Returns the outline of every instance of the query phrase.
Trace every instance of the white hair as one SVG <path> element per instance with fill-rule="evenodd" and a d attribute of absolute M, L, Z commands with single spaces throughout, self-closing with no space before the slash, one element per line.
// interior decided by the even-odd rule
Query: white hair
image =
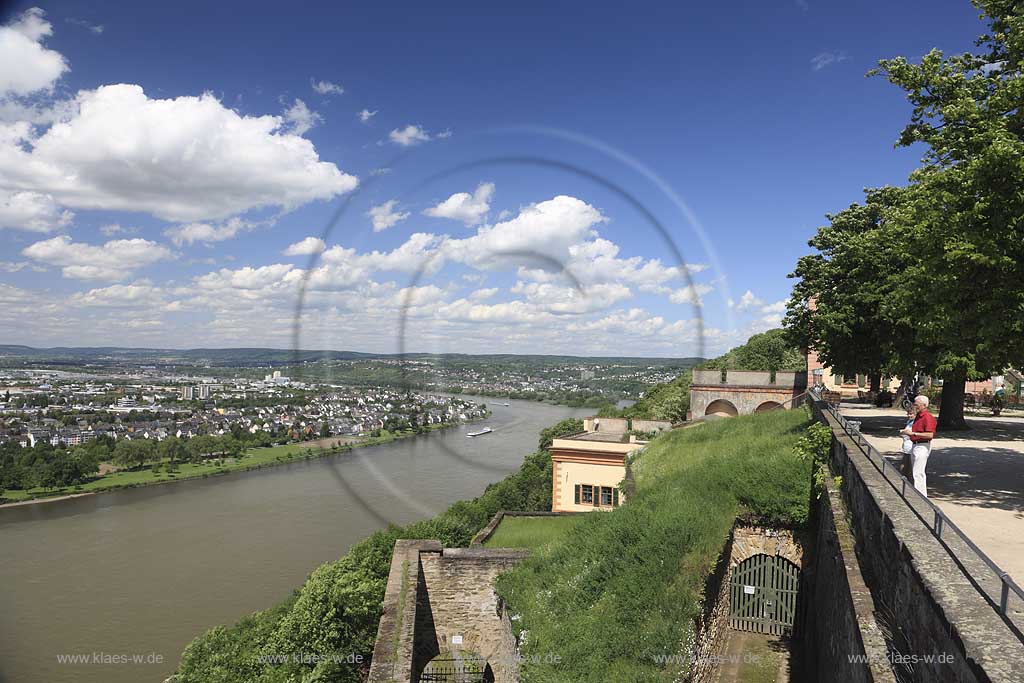
<path fill-rule="evenodd" d="M 929 403 L 929 398 L 925 395 L 920 395 L 915 398 L 915 402 L 920 404 L 924 407 L 928 407 Z"/>

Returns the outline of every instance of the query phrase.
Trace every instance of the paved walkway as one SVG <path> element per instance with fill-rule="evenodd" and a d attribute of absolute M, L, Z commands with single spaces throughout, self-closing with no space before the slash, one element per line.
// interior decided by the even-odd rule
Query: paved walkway
<path fill-rule="evenodd" d="M 791 644 L 788 639 L 777 636 L 727 629 L 722 663 L 717 669 L 716 683 L 791 683 Z"/>
<path fill-rule="evenodd" d="M 1020 585 L 1024 585 L 1024 417 L 967 417 L 970 431 L 939 432 L 927 465 L 928 495 L 985 553 Z M 905 412 L 893 409 L 880 409 L 858 404 L 842 404 L 842 413 L 849 419 L 862 421 L 861 432 L 878 450 L 897 466 L 902 458 L 900 430 L 905 425 Z"/>

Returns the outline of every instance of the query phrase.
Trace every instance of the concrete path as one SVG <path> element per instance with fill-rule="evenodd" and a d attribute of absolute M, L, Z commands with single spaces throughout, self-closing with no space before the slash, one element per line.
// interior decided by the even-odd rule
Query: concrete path
<path fill-rule="evenodd" d="M 971 430 L 938 433 L 927 466 L 928 497 L 991 558 L 1020 585 L 1024 585 L 1024 417 L 967 417 Z M 899 430 L 905 425 L 905 413 L 894 409 L 880 409 L 858 404 L 842 404 L 842 413 L 849 419 L 862 421 L 861 432 L 877 450 L 898 466 L 902 457 Z"/>
<path fill-rule="evenodd" d="M 722 662 L 717 669 L 716 683 L 789 683 L 791 679 L 791 648 L 788 640 L 777 636 L 728 629 L 726 635 L 726 643 L 722 657 Z"/>

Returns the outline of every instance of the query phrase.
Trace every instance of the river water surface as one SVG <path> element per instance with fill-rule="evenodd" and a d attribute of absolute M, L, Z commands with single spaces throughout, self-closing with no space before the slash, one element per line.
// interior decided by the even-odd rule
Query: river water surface
<path fill-rule="evenodd" d="M 175 667 L 182 650 L 193 637 L 218 624 L 230 624 L 249 613 L 270 607 L 299 586 L 318 564 L 339 558 L 349 546 L 390 522 L 403 524 L 437 514 L 456 501 L 480 495 L 487 484 L 518 468 L 525 454 L 535 450 L 539 431 L 565 417 L 586 415 L 589 411 L 514 400 L 508 408 L 481 397 L 494 413 L 484 424 L 495 429 L 490 435 L 467 438 L 480 424 L 457 427 L 380 446 L 361 448 L 346 454 L 243 473 L 0 510 L 0 683 L 42 682 L 133 683 L 162 681 Z M 94 663 L 92 659 L 115 660 L 140 656 L 142 663 Z M 69 656 L 86 657 L 89 663 L 60 663 Z"/>

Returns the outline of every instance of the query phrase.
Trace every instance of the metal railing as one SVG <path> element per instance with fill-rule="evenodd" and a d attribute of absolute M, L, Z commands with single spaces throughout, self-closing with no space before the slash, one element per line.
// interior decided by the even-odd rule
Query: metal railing
<path fill-rule="evenodd" d="M 843 429 L 845 433 L 861 450 L 865 456 L 929 529 L 950 555 L 966 576 L 1004 618 L 1019 627 L 1009 609 L 1011 593 L 1024 604 L 1024 590 L 1003 570 L 993 561 L 939 508 L 925 496 L 860 433 L 859 429 L 853 427 L 836 406 L 824 400 L 819 392 L 811 389 L 809 393 L 817 406 L 824 406 Z M 967 553 L 981 560 L 991 573 L 984 576 L 977 576 L 964 564 L 962 552 L 965 547 Z M 1018 629 L 1015 634 L 1024 641 Z"/>

